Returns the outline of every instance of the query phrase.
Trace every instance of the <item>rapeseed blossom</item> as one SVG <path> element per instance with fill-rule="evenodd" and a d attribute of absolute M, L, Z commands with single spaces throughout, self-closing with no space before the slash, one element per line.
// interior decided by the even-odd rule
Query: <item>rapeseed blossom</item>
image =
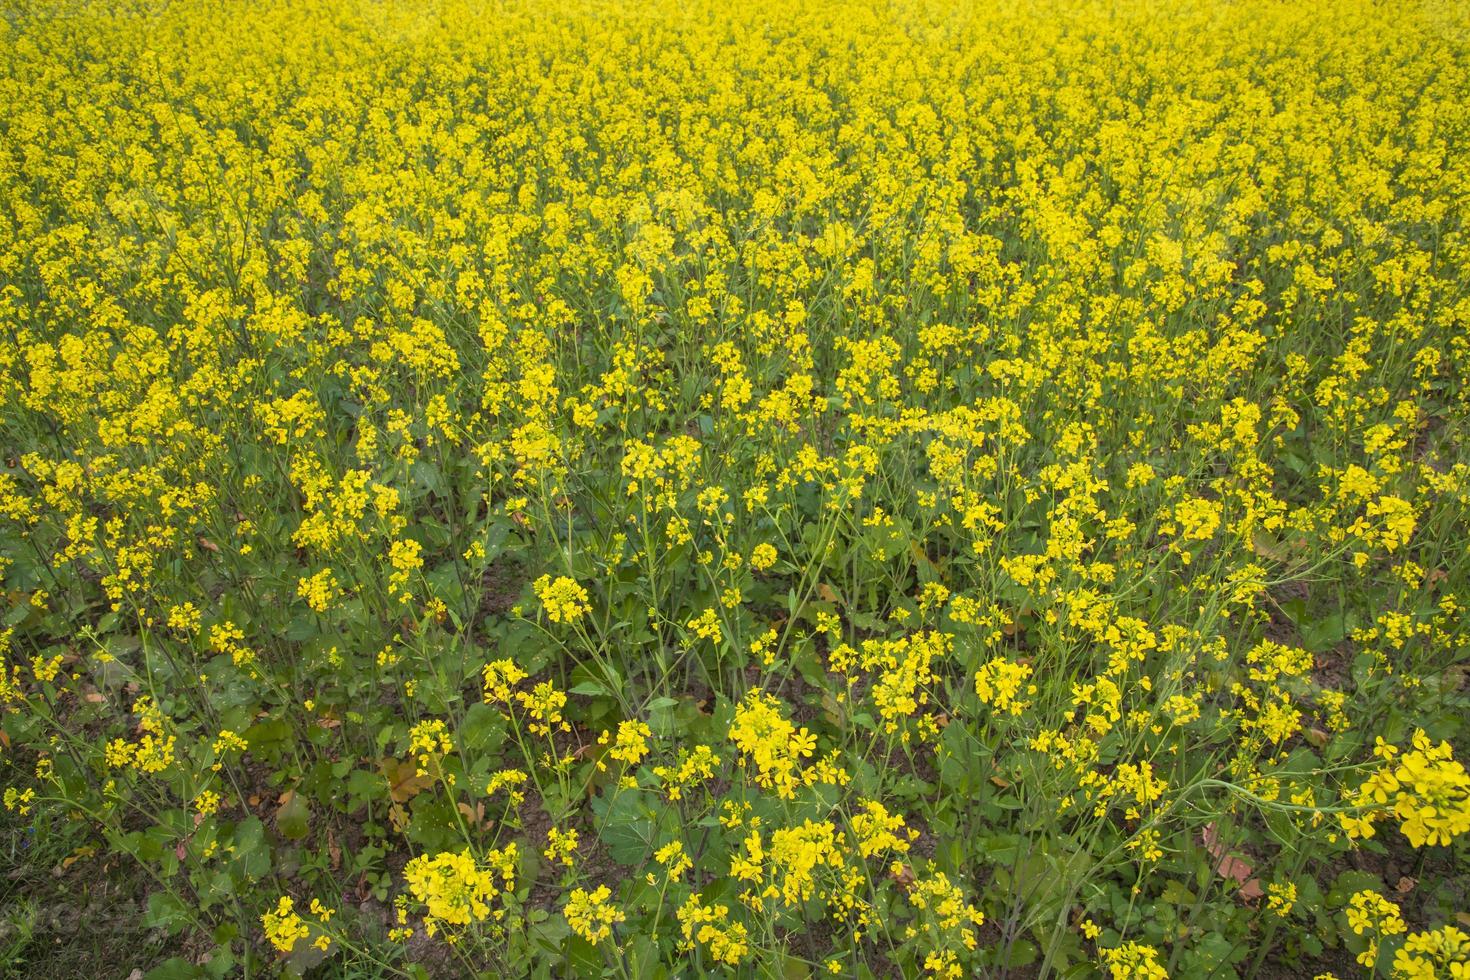
<path fill-rule="evenodd" d="M 0 17 L 0 735 L 22 891 L 78 875 L 145 890 L 162 958 L 320 973 L 444 968 L 498 974 L 979 975 L 1000 969 L 1138 977 L 1320 973 L 1345 956 L 1405 976 L 1462 975 L 1467 957 L 1446 868 L 1470 835 L 1463 713 L 1470 575 L 1461 553 L 1470 504 L 1470 237 L 1470 43 L 1460 5 L 1196 0 L 1087 2 L 572 0 L 113 4 L 36 0 Z M 55 972 L 60 949 L 24 920 L 27 968 Z M 1415 853 L 1415 877 L 1389 880 L 1376 848 Z M 294 894 L 342 895 L 341 912 L 265 887 L 272 868 Z"/>

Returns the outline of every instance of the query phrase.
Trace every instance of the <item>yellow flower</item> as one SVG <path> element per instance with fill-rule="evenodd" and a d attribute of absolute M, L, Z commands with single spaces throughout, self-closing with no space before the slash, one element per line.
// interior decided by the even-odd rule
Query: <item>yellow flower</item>
<path fill-rule="evenodd" d="M 741 923 L 729 921 L 730 908 L 724 904 L 709 906 L 702 904 L 697 894 L 692 894 L 678 910 L 677 915 L 686 942 L 701 944 L 715 962 L 733 966 L 740 963 L 749 951 L 747 928 Z"/>
<path fill-rule="evenodd" d="M 509 769 L 496 772 L 488 782 L 485 791 L 487 796 L 491 796 L 504 789 L 508 795 L 510 809 L 515 810 L 524 800 L 524 794 L 520 789 L 528 780 L 528 774 L 521 770 Z"/>
<path fill-rule="evenodd" d="M 442 852 L 434 856 L 421 855 L 408 862 L 404 869 L 404 879 L 413 897 L 426 906 L 426 930 L 433 936 L 441 925 L 460 927 L 484 920 L 492 913 L 491 905 L 496 899 L 514 888 L 516 871 L 517 848 L 513 842 L 502 849 L 489 851 L 483 863 L 477 862 L 468 848 L 458 853 Z M 496 918 L 504 916 L 504 908 L 493 911 Z"/>
<path fill-rule="evenodd" d="M 453 752 L 454 746 L 444 720 L 430 719 L 415 724 L 409 731 L 409 751 L 417 755 L 421 769 L 428 767 L 432 759 Z"/>
<path fill-rule="evenodd" d="M 1372 891 L 1364 889 L 1351 896 L 1345 915 L 1350 928 L 1358 935 L 1370 934 L 1370 940 L 1366 949 L 1357 956 L 1358 963 L 1370 968 L 1377 961 L 1380 938 L 1404 933 L 1406 927 L 1398 906 Z"/>
<path fill-rule="evenodd" d="M 861 806 L 861 811 L 852 817 L 853 830 L 858 842 L 860 854 L 865 858 L 890 852 L 903 854 L 909 850 L 909 841 L 897 835 L 904 830 L 904 818 L 898 814 L 890 814 L 882 804 L 876 801 L 864 801 Z"/>
<path fill-rule="evenodd" d="M 762 543 L 757 545 L 752 549 L 749 560 L 750 566 L 755 569 L 761 571 L 767 570 L 773 566 L 778 557 L 777 549 L 768 543 Z"/>
<path fill-rule="evenodd" d="M 575 855 L 579 840 L 577 831 L 572 828 L 563 831 L 553 827 L 548 830 L 547 845 L 542 854 L 548 861 L 561 863 L 566 867 L 570 868 L 574 866 L 573 856 Z"/>
<path fill-rule="evenodd" d="M 1135 942 L 1128 942 L 1119 947 L 1099 950 L 1099 954 L 1112 980 L 1167 980 L 1167 972 L 1158 961 L 1158 952 L 1153 947 Z"/>
<path fill-rule="evenodd" d="M 599 739 L 599 744 L 607 744 L 612 741 L 612 746 L 608 752 L 609 756 L 630 766 L 636 765 L 649 753 L 648 739 L 652 737 L 652 731 L 646 723 L 636 720 L 626 720 L 619 723 L 615 741 L 611 738 L 611 733 L 604 731 Z"/>
<path fill-rule="evenodd" d="M 483 669 L 483 698 L 486 704 L 509 704 L 512 696 L 511 689 L 528 675 L 509 659 L 502 659 L 487 663 Z"/>
<path fill-rule="evenodd" d="M 1403 946 L 1396 952 L 1393 962 L 1394 977 L 1403 980 L 1438 980 L 1442 978 L 1457 978 L 1470 977 L 1470 936 L 1456 927 L 1447 925 L 1437 930 L 1412 933 L 1406 939 Z"/>
<path fill-rule="evenodd" d="M 279 901 L 275 910 L 261 915 L 266 937 L 277 950 L 283 953 L 291 953 L 297 942 L 307 937 L 310 931 L 303 919 L 294 912 L 292 899 L 282 896 Z"/>
<path fill-rule="evenodd" d="M 590 943 L 596 944 L 611 935 L 612 927 L 626 920 L 626 915 L 608 901 L 611 895 L 607 886 L 603 885 L 590 892 L 580 888 L 574 890 L 564 908 L 564 916 L 574 932 Z"/>
<path fill-rule="evenodd" d="M 37 680 L 43 683 L 53 682 L 60 673 L 63 659 L 63 654 L 57 654 L 49 658 L 45 658 L 38 656 L 32 658 L 31 666 L 33 674 Z"/>
<path fill-rule="evenodd" d="M 528 729 L 534 734 L 550 735 L 553 727 L 558 727 L 565 732 L 569 727 L 562 719 L 562 710 L 567 702 L 566 694 L 555 689 L 554 685 L 548 680 L 537 684 L 530 692 L 516 692 L 516 698 L 531 720 Z"/>
<path fill-rule="evenodd" d="M 571 578 L 559 577 L 554 580 L 548 575 L 543 575 L 533 583 L 534 592 L 541 601 L 549 619 L 555 623 L 572 623 L 591 611 L 588 591 Z"/>
<path fill-rule="evenodd" d="M 975 675 L 975 689 L 982 702 L 1000 712 L 1005 712 L 1015 716 L 1022 714 L 1029 704 L 1022 695 L 1036 692 L 1036 686 L 1025 686 L 1032 673 L 1031 665 L 998 658 L 985 664 Z"/>
<path fill-rule="evenodd" d="M 3 796 L 3 804 L 8 811 L 16 812 L 21 815 L 25 815 L 30 812 L 31 804 L 36 795 L 35 788 L 20 790 L 12 786 L 5 789 Z"/>
<path fill-rule="evenodd" d="M 693 866 L 691 860 L 685 852 L 682 842 L 676 840 L 656 850 L 654 854 L 654 859 L 665 867 L 669 880 L 678 881 L 684 872 Z"/>
<path fill-rule="evenodd" d="M 1297 889 L 1295 883 L 1271 883 L 1267 885 L 1267 907 L 1278 916 L 1284 918 L 1290 915 L 1297 899 Z"/>
<path fill-rule="evenodd" d="M 217 811 L 222 801 L 220 795 L 213 791 L 206 789 L 197 794 L 193 802 L 197 813 L 204 816 L 211 815 Z"/>
<path fill-rule="evenodd" d="M 324 569 L 312 576 L 299 578 L 297 591 L 299 596 L 305 599 L 312 610 L 319 613 L 325 613 L 342 593 L 332 570 Z"/>

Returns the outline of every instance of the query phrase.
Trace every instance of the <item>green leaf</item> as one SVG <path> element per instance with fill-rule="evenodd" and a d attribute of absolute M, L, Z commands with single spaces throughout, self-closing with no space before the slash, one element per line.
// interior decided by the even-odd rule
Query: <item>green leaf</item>
<path fill-rule="evenodd" d="M 310 816 L 310 808 L 303 794 L 295 791 L 290 791 L 276 814 L 276 826 L 279 833 L 288 840 L 300 840 L 305 838 L 309 832 Z"/>
<path fill-rule="evenodd" d="M 191 980 L 208 975 L 202 970 L 181 957 L 172 957 L 147 972 L 144 976 L 144 980 Z"/>
<path fill-rule="evenodd" d="M 600 811 L 602 822 L 597 835 L 606 846 L 613 860 L 625 866 L 641 866 L 651 853 L 658 831 L 655 815 L 642 803 L 637 793 L 622 791 L 608 804 L 601 804 L 601 796 L 594 803 L 594 809 Z"/>
<path fill-rule="evenodd" d="M 144 921 L 147 926 L 165 930 L 170 936 L 177 933 L 190 922 L 188 907 L 177 897 L 167 892 L 159 891 L 149 895 Z"/>
<path fill-rule="evenodd" d="M 467 755 L 476 755 L 494 752 L 504 742 L 506 735 L 506 728 L 504 716 L 490 705 L 478 701 L 467 710 L 458 732 L 461 751 Z"/>
<path fill-rule="evenodd" d="M 231 866 L 248 881 L 262 877 L 269 872 L 272 865 L 271 849 L 265 838 L 264 825 L 259 818 L 252 816 L 240 822 L 235 831 L 235 849 L 236 859 Z"/>
<path fill-rule="evenodd" d="M 596 948 L 578 935 L 567 935 L 563 943 L 562 950 L 566 966 L 574 976 L 581 978 L 600 978 L 603 974 L 603 958 Z"/>
<path fill-rule="evenodd" d="M 1169 880 L 1165 885 L 1158 900 L 1160 903 L 1180 905 L 1192 905 L 1196 899 L 1196 895 L 1181 882 L 1176 880 Z"/>
<path fill-rule="evenodd" d="M 1018 938 L 1010 944 L 1009 953 L 1003 965 L 1009 968 L 1022 968 L 1030 965 L 1037 960 L 1039 953 L 1036 944 L 1024 938 Z"/>

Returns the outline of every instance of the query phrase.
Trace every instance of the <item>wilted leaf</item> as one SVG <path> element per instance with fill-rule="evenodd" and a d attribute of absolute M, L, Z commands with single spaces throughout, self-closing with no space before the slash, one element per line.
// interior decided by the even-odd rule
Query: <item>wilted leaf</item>
<path fill-rule="evenodd" d="M 484 801 L 478 801 L 473 809 L 467 804 L 463 802 L 458 802 L 458 808 L 470 826 L 479 829 L 486 829 L 494 822 L 486 820 Z"/>
<path fill-rule="evenodd" d="M 82 846 L 61 861 L 53 870 L 54 875 L 59 876 L 78 861 L 95 856 L 96 848 L 89 846 Z"/>
<path fill-rule="evenodd" d="M 281 796 L 279 801 L 280 805 L 275 816 L 277 830 L 284 837 L 290 840 L 299 840 L 305 838 L 309 831 L 310 809 L 304 797 L 295 791 L 288 791 Z"/>
<path fill-rule="evenodd" d="M 1214 861 L 1214 870 L 1221 878 L 1237 883 L 1239 896 L 1246 901 L 1253 901 L 1260 898 L 1264 893 L 1258 881 L 1252 877 L 1253 869 L 1251 864 L 1237 855 L 1230 853 L 1220 840 L 1216 826 L 1213 822 L 1205 826 L 1201 834 L 1202 843 Z"/>
<path fill-rule="evenodd" d="M 405 803 L 432 784 L 432 778 L 427 775 L 419 776 L 416 764 L 411 760 L 400 760 L 390 757 L 386 757 L 379 761 L 379 767 L 389 786 L 391 800 L 396 803 Z"/>
<path fill-rule="evenodd" d="M 1257 555 L 1274 561 L 1283 562 L 1287 561 L 1290 556 L 1290 549 L 1282 543 L 1277 541 L 1267 532 L 1263 529 L 1257 528 L 1252 535 L 1250 542 L 1250 548 Z"/>

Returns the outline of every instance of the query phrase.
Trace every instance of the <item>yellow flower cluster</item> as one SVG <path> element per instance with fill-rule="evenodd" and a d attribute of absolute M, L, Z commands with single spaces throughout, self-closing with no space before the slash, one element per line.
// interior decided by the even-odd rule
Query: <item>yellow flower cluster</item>
<path fill-rule="evenodd" d="M 783 716 L 777 699 L 752 690 L 737 707 L 729 731 L 729 737 L 740 752 L 740 763 L 753 762 L 756 768 L 755 781 L 762 787 L 773 789 L 780 798 L 791 799 L 797 786 L 810 785 L 817 777 L 814 768 L 804 768 L 803 760 L 813 756 L 817 739 L 805 728 L 799 729 Z"/>
<path fill-rule="evenodd" d="M 563 576 L 554 580 L 548 575 L 544 575 L 534 583 L 535 593 L 542 603 L 549 619 L 554 623 L 573 623 L 584 615 L 590 612 L 589 596 L 585 588 L 574 580 Z"/>
<path fill-rule="evenodd" d="M 668 799 L 674 802 L 683 799 L 686 790 L 712 777 L 720 760 L 710 746 L 701 744 L 689 749 L 682 749 L 676 764 L 668 766 L 654 766 L 654 774 L 662 783 Z"/>
<path fill-rule="evenodd" d="M 1158 962 L 1158 951 L 1153 947 L 1137 942 L 1129 942 L 1120 946 L 1100 950 L 1100 955 L 1112 980 L 1167 980 L 1168 974 L 1163 965 Z"/>
<path fill-rule="evenodd" d="M 908 851 L 910 846 L 909 833 L 898 835 L 906 830 L 902 814 L 892 813 L 879 801 L 869 800 L 862 803 L 860 811 L 854 814 L 851 820 L 854 835 L 857 841 L 859 852 L 864 858 L 891 853 L 900 854 Z"/>
<path fill-rule="evenodd" d="M 1470 935 L 1452 925 L 1435 930 L 1411 933 L 1396 953 L 1393 960 L 1393 973 L 1396 980 L 1439 980 L 1443 978 L 1462 980 L 1470 976 Z"/>
<path fill-rule="evenodd" d="M 106 761 L 109 768 L 131 766 L 141 773 L 156 774 L 163 772 L 174 762 L 177 737 L 166 731 L 164 715 L 156 702 L 144 695 L 134 704 L 134 713 L 138 716 L 137 727 L 142 733 L 135 743 L 121 738 L 113 740 L 106 745 Z"/>
<path fill-rule="evenodd" d="M 328 908 L 318 899 L 311 899 L 308 912 L 315 918 L 315 923 L 308 923 L 295 909 L 293 900 L 288 896 L 282 896 L 274 909 L 263 914 L 261 920 L 265 935 L 269 943 L 281 954 L 289 955 L 297 951 L 298 943 L 316 932 L 316 938 L 309 944 L 322 952 L 326 952 L 332 947 L 332 938 L 324 928 L 335 914 L 335 910 Z"/>
<path fill-rule="evenodd" d="M 324 569 L 312 576 L 301 578 L 298 583 L 298 595 L 304 599 L 312 610 L 319 613 L 325 613 L 342 593 L 332 569 Z"/>
<path fill-rule="evenodd" d="M 547 680 L 538 683 L 529 691 L 516 691 L 516 698 L 529 719 L 528 728 L 533 734 L 545 735 L 549 736 L 554 728 L 563 731 L 570 730 L 563 718 L 562 712 L 568 702 L 566 694 L 556 689 L 552 681 Z"/>
<path fill-rule="evenodd" d="M 503 659 L 486 663 L 482 670 L 484 702 L 488 704 L 509 704 L 512 697 L 512 688 L 528 675 L 511 660 Z"/>
<path fill-rule="evenodd" d="M 706 949 L 713 962 L 729 965 L 739 964 L 749 952 L 747 929 L 742 923 L 729 921 L 729 908 L 723 904 L 708 906 L 701 903 L 698 894 L 691 894 L 685 904 L 678 909 L 677 915 L 686 943 L 697 943 Z"/>
<path fill-rule="evenodd" d="M 548 862 L 558 862 L 569 868 L 574 866 L 573 857 L 577 850 L 579 839 L 577 831 L 570 828 L 564 831 L 552 826 L 548 831 L 546 846 L 542 853 Z"/>
<path fill-rule="evenodd" d="M 1368 945 L 1357 957 L 1357 962 L 1366 967 L 1373 967 L 1377 960 L 1381 938 L 1402 934 L 1406 928 L 1397 905 L 1371 890 L 1364 890 L 1353 894 L 1345 911 L 1345 917 L 1352 932 L 1359 936 L 1369 935 Z"/>
<path fill-rule="evenodd" d="M 1348 801 L 1355 810 L 1338 816 L 1345 831 L 1353 838 L 1374 837 L 1374 823 L 1392 814 L 1399 822 L 1399 829 L 1414 847 L 1444 844 L 1470 831 L 1470 778 L 1462 764 L 1453 759 L 1453 749 L 1446 740 L 1435 745 L 1421 729 L 1414 734 L 1411 749 L 1400 755 L 1397 747 L 1380 742 L 1378 750 L 1382 763 Z"/>
<path fill-rule="evenodd" d="M 290 954 L 298 941 L 307 937 L 310 931 L 301 917 L 294 910 L 294 904 L 291 898 L 283 896 L 274 911 L 265 913 L 261 918 L 267 939 L 278 951 Z"/>
<path fill-rule="evenodd" d="M 652 731 L 646 723 L 638 720 L 626 720 L 619 723 L 615 738 L 610 731 L 604 731 L 599 738 L 599 744 L 610 745 L 607 751 L 608 756 L 629 766 L 636 766 L 650 751 L 648 741 L 652 736 Z"/>
<path fill-rule="evenodd" d="M 451 962 L 422 933 L 470 945 L 461 961 L 514 976 L 585 972 L 588 941 L 627 975 L 731 973 L 972 976 L 1000 968 L 1144 978 L 1317 971 L 1342 945 L 1406 976 L 1466 973 L 1463 922 L 1432 930 L 1351 858 L 1385 834 L 1460 855 L 1470 834 L 1470 778 L 1461 762 L 1470 580 L 1462 539 L 1470 510 L 1470 39 L 1461 2 L 1238 0 L 749 0 L 169 1 L 27 0 L 0 19 L 0 748 L 16 761 L 1 795 L 31 863 L 90 841 L 70 857 L 192 899 L 181 945 L 220 968 L 276 955 L 285 971 L 405 970 Z M 274 866 L 304 889 L 396 906 L 389 949 L 362 916 L 303 909 L 259 884 Z M 1453 895 L 1441 860 L 1425 860 L 1418 897 Z M 982 912 L 1005 925 L 1005 948 L 985 949 Z M 37 974 L 49 968 L 43 942 L 21 951 Z"/>
<path fill-rule="evenodd" d="M 985 922 L 984 915 L 973 905 L 966 902 L 962 889 L 943 872 L 936 872 L 930 877 L 918 880 L 909 891 L 908 902 L 921 912 L 921 931 L 926 934 L 928 951 L 925 956 L 923 966 L 930 975 L 954 980 L 964 975 L 960 959 L 963 954 L 976 948 L 978 940 L 975 930 Z M 910 925 L 910 930 L 920 932 Z"/>
<path fill-rule="evenodd" d="M 1006 712 L 1012 715 L 1020 715 L 1028 706 L 1025 695 L 1036 693 L 1036 685 L 1026 685 L 1032 673 L 1030 665 L 999 658 L 987 663 L 975 674 L 974 684 L 976 693 L 982 702 L 998 712 Z"/>
<path fill-rule="evenodd" d="M 497 898 L 513 890 L 515 884 L 518 853 L 516 845 L 512 843 L 503 848 L 487 852 L 482 862 L 478 861 L 469 849 L 458 852 L 442 852 L 433 856 L 421 855 L 411 860 L 404 868 L 403 878 L 414 899 L 425 907 L 425 926 L 429 935 L 434 935 L 441 926 L 462 927 L 485 920 L 489 915 L 500 920 L 506 913 L 505 907 L 492 908 Z"/>
<path fill-rule="evenodd" d="M 626 915 L 609 902 L 612 893 L 605 884 L 590 892 L 581 888 L 574 889 L 563 910 L 564 916 L 574 932 L 590 943 L 597 944 L 611 935 L 613 926 L 625 920 Z"/>
<path fill-rule="evenodd" d="M 445 721 L 437 719 L 430 719 L 415 724 L 409 731 L 409 751 L 417 756 L 420 774 L 424 773 L 432 763 L 455 749 Z"/>

